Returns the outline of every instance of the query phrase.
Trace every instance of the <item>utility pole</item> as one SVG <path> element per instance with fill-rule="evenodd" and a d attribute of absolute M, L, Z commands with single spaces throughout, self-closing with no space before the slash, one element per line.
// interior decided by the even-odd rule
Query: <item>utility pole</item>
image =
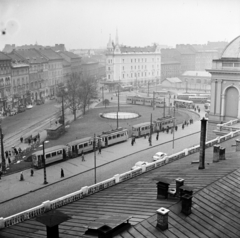
<path fill-rule="evenodd" d="M 118 83 L 118 102 L 117 115 L 117 130 L 119 127 L 118 117 L 119 107 L 119 87 L 120 85 Z"/>
<path fill-rule="evenodd" d="M 165 96 L 164 98 L 164 107 L 163 116 L 165 119 L 165 106 L 166 108 L 165 101 Z"/>
<path fill-rule="evenodd" d="M 153 110 L 155 110 L 155 92 L 153 90 Z"/>
<path fill-rule="evenodd" d="M 148 90 L 147 95 L 149 98 L 149 80 L 148 83 Z"/>
<path fill-rule="evenodd" d="M 149 141 L 150 147 L 152 144 L 152 114 L 151 112 L 150 125 L 150 130 Z"/>
<path fill-rule="evenodd" d="M 175 132 L 175 106 L 173 107 L 174 109 L 173 122 L 173 140 L 172 147 L 174 150 L 174 146 Z"/>
<path fill-rule="evenodd" d="M 93 149 L 94 151 L 94 184 L 98 183 L 97 182 L 96 175 L 96 137 L 94 133 Z"/>
<path fill-rule="evenodd" d="M 169 98 L 169 106 L 168 104 L 169 110 L 169 116 L 170 114 L 170 93 L 168 94 Z"/>
<path fill-rule="evenodd" d="M 104 86 L 102 86 L 102 101 L 104 101 Z"/>
<path fill-rule="evenodd" d="M 64 132 L 65 130 L 65 121 L 64 108 L 64 100 L 63 89 L 62 91 L 62 117 Z"/>
<path fill-rule="evenodd" d="M 4 153 L 3 137 L 2 128 L 2 118 L 0 121 L 0 135 L 1 139 L 0 137 L 1 141 L 1 151 L 2 165 L 2 171 L 5 172 L 6 170 L 6 163 Z"/>
<path fill-rule="evenodd" d="M 44 174 L 44 185 L 48 184 L 47 180 L 46 169 L 45 153 L 45 141 L 42 142 L 43 150 L 43 160 Z"/>

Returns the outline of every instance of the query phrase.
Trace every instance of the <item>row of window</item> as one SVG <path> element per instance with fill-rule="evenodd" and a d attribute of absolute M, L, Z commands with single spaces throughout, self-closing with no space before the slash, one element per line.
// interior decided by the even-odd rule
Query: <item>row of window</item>
<path fill-rule="evenodd" d="M 110 140 L 115 139 L 121 137 L 125 136 L 124 135 L 124 133 L 120 133 L 122 134 L 112 135 L 107 137 L 109 141 Z"/>
<path fill-rule="evenodd" d="M 147 62 L 152 61 L 150 62 L 155 62 L 155 58 L 151 58 L 153 59 L 151 61 L 150 58 L 137 58 L 139 59 L 134 58 L 136 59 L 131 59 L 131 63 L 135 63 L 133 62 L 138 63 L 143 62 Z M 108 59 L 108 63 L 110 64 L 114 62 L 113 61 L 112 59 Z M 126 63 L 127 60 L 126 59 L 122 59 L 122 63 Z M 156 62 L 159 62 L 160 60 L 160 58 L 156 58 Z"/>
<path fill-rule="evenodd" d="M 141 74 L 139 73 L 135 73 L 134 75 L 132 72 L 130 77 L 132 78 L 135 77 L 142 77 L 147 76 L 147 72 L 142 72 Z M 152 76 L 155 76 L 155 72 L 152 72 Z M 122 78 L 125 78 L 125 74 L 122 74 Z M 156 75 L 159 76 L 159 72 L 158 70 Z M 151 75 L 150 71 L 148 74 L 149 75 Z M 128 78 L 128 73 L 127 76 Z"/>

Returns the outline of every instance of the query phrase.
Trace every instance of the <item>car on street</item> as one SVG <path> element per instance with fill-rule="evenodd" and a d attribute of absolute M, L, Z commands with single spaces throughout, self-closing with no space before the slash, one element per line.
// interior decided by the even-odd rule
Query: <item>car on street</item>
<path fill-rule="evenodd" d="M 164 160 L 167 155 L 166 153 L 162 152 L 157 152 L 153 157 L 153 161 L 162 160 Z"/>
<path fill-rule="evenodd" d="M 18 112 L 19 111 L 15 108 L 14 108 L 10 110 L 9 113 L 10 116 L 16 115 Z"/>
<path fill-rule="evenodd" d="M 139 161 L 130 169 L 133 170 L 139 168 L 143 165 L 148 165 L 149 163 L 145 161 Z"/>
<path fill-rule="evenodd" d="M 36 105 L 39 105 L 44 104 L 44 100 L 40 99 L 41 100 L 36 100 Z"/>
<path fill-rule="evenodd" d="M 30 104 L 26 106 L 26 109 L 32 109 L 34 107 Z"/>
<path fill-rule="evenodd" d="M 26 109 L 27 108 L 23 105 L 19 105 L 18 109 L 18 113 L 24 112 Z"/>

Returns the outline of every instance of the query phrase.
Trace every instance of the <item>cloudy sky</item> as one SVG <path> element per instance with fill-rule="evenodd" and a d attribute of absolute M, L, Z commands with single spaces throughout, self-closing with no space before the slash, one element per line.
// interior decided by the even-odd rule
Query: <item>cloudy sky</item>
<path fill-rule="evenodd" d="M 240 34 L 240 0 L 0 0 L 0 50 L 2 50 L 5 44 L 14 44 L 19 45 L 30 44 L 53 45 L 56 43 L 64 43 L 67 49 L 94 48 L 105 47 L 109 39 L 109 34 L 115 40 L 116 29 L 118 29 L 119 40 L 121 44 L 132 46 L 144 46 L 149 45 L 155 42 L 163 45 L 167 45 L 175 47 L 176 44 L 205 44 L 209 41 L 230 41 Z"/>

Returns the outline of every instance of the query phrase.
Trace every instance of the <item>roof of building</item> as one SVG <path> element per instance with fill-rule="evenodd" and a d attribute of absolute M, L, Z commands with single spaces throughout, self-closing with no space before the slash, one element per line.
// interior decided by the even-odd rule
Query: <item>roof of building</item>
<path fill-rule="evenodd" d="M 0 60 L 11 60 L 11 58 L 7 55 L 2 52 L 0 52 Z"/>
<path fill-rule="evenodd" d="M 237 37 L 230 42 L 225 48 L 222 53 L 221 57 L 224 58 L 240 58 L 240 36 Z"/>
<path fill-rule="evenodd" d="M 30 63 L 46 63 L 47 61 L 47 59 L 40 54 L 36 49 L 28 49 L 26 50 L 16 50 L 16 53 L 23 57 L 24 58 Z"/>
<path fill-rule="evenodd" d="M 169 237 L 213 238 L 218 237 L 235 238 L 239 238 L 240 234 L 240 217 L 239 212 L 240 202 L 240 182 L 239 178 L 240 174 L 240 151 L 236 151 L 236 148 L 231 146 L 235 141 L 236 137 L 224 142 L 220 145 L 226 148 L 226 160 L 222 160 L 217 163 L 213 163 L 213 147 L 206 149 L 205 164 L 205 169 L 198 169 L 199 165 L 191 162 L 199 159 L 199 152 L 191 154 L 173 162 L 157 168 L 103 190 L 57 209 L 58 210 L 72 216 L 72 218 L 64 223 L 59 225 L 59 232 L 61 237 L 75 238 L 76 236 L 83 237 L 89 223 L 106 215 L 116 215 L 131 216 L 130 222 L 132 226 L 124 230 L 114 237 L 119 238 L 165 238 Z M 157 188 L 156 181 L 152 180 L 160 175 L 164 178 L 171 180 L 170 188 L 175 188 L 175 179 L 180 178 L 184 178 L 184 184 L 193 188 L 193 192 L 192 213 L 187 216 L 181 213 L 181 201 L 178 199 L 157 199 Z M 20 234 L 22 238 L 33 237 L 46 237 L 46 227 L 35 220 L 31 219 L 13 226 L 0 230 L 0 237 L 19 237 Z M 168 230 L 162 231 L 156 227 L 157 221 L 157 217 L 156 212 L 161 206 L 170 210 L 168 220 Z"/>
<path fill-rule="evenodd" d="M 186 71 L 181 75 L 184 76 L 192 76 L 207 77 L 211 77 L 211 74 L 205 71 Z"/>
<path fill-rule="evenodd" d="M 59 54 L 63 54 L 67 56 L 72 59 L 81 59 L 81 57 L 77 55 L 72 52 L 66 51 L 62 51 L 60 52 L 59 53 Z"/>
<path fill-rule="evenodd" d="M 46 48 L 51 48 L 53 50 L 58 52 L 59 51 L 65 51 L 66 49 L 64 44 L 55 44 L 55 46 L 46 46 Z"/>
<path fill-rule="evenodd" d="M 50 48 L 46 48 L 42 49 L 40 49 L 37 51 L 48 59 L 51 60 L 62 60 L 62 57 L 60 55 Z"/>
<path fill-rule="evenodd" d="M 152 45 L 154 46 L 138 47 L 134 47 L 124 46 L 120 46 L 120 51 L 123 53 L 132 52 L 136 53 L 135 52 L 143 53 L 148 52 L 155 52 L 157 47 L 157 45 Z"/>
<path fill-rule="evenodd" d="M 29 67 L 29 64 L 21 63 L 12 63 L 12 67 L 15 68 L 28 67 Z"/>
<path fill-rule="evenodd" d="M 181 54 L 195 54 L 196 52 L 196 50 L 190 45 L 180 45 L 182 44 L 176 46 L 176 50 Z"/>
<path fill-rule="evenodd" d="M 180 64 L 180 62 L 178 61 L 161 61 L 161 65 L 165 65 L 174 64 Z"/>
<path fill-rule="evenodd" d="M 182 81 L 182 80 L 176 77 L 170 77 L 172 78 L 168 78 L 164 79 L 172 83 L 181 83 Z"/>

